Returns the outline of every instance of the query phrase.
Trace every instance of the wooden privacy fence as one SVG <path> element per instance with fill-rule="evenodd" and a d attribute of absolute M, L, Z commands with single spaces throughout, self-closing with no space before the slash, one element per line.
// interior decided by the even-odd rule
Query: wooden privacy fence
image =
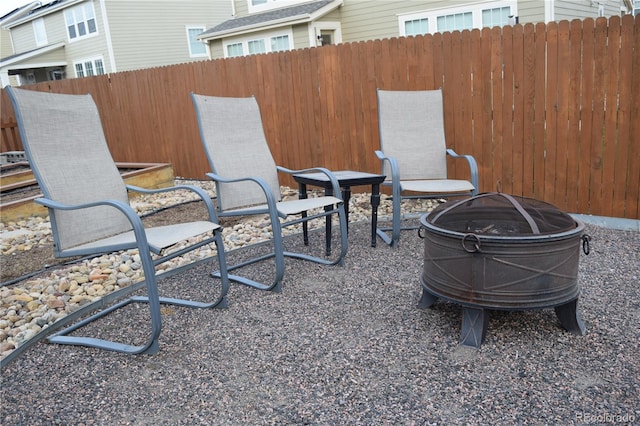
<path fill-rule="evenodd" d="M 640 17 L 627 16 L 497 28 L 371 41 L 222 60 L 216 60 L 86 78 L 35 84 L 31 89 L 68 93 L 91 93 L 98 104 L 112 155 L 119 162 L 171 162 L 178 177 L 203 178 L 208 166 L 200 141 L 190 92 L 221 96 L 255 96 L 261 108 L 266 135 L 277 163 L 294 169 L 320 165 L 336 170 L 349 169 L 377 172 L 381 167 L 373 152 L 379 148 L 376 89 L 398 90 L 443 89 L 447 144 L 458 152 L 475 155 L 479 165 L 481 191 L 498 190 L 549 201 L 565 211 L 637 219 L 639 215 L 640 169 Z M 13 121 L 13 113 L 4 92 L 2 96 L 2 123 Z M 464 179 L 467 169 L 452 162 L 449 172 Z M 2 150 L 21 149 L 2 138 Z"/>

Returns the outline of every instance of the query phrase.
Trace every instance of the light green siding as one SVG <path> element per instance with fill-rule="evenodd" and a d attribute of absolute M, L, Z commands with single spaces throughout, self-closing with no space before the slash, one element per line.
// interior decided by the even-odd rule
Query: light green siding
<path fill-rule="evenodd" d="M 67 77 L 75 77 L 74 63 L 101 58 L 105 67 L 105 72 L 112 72 L 113 70 L 109 55 L 105 29 L 103 25 L 103 17 L 99 0 L 92 1 L 94 7 L 97 29 L 97 34 L 88 37 L 73 41 L 67 41 L 67 31 L 64 16 L 64 11 L 57 12 L 53 18 L 60 19 L 55 28 L 63 29 L 64 37 L 67 42 L 66 47 L 68 64 L 67 69 Z"/>
<path fill-rule="evenodd" d="M 11 38 L 11 34 L 9 30 L 0 29 L 0 58 L 7 57 L 14 54 L 13 46 Z"/>
<path fill-rule="evenodd" d="M 147 1 L 130 2 L 118 1 L 106 1 L 106 7 L 117 70 L 121 71 L 160 66 L 206 59 L 209 57 L 190 57 L 187 31 L 187 26 L 209 28 L 231 17 L 231 1 L 192 0 L 188 1 L 175 0 Z"/>
<path fill-rule="evenodd" d="M 538 0 L 518 0 L 518 12 L 520 23 L 530 23 L 545 22 L 545 2 Z"/>
<path fill-rule="evenodd" d="M 293 36 L 293 40 L 294 48 L 298 49 L 301 48 L 309 47 L 309 26 L 306 22 L 305 24 L 297 25 L 292 28 Z"/>
<path fill-rule="evenodd" d="M 35 37 L 31 22 L 25 24 L 18 27 L 13 28 L 11 32 L 12 37 L 15 50 L 16 54 L 34 49 L 36 46 Z M 45 20 L 45 28 L 48 28 L 47 21 L 49 20 Z M 49 43 L 56 42 L 52 40 L 48 40 Z M 47 31 L 47 37 L 49 37 L 48 30 Z"/>

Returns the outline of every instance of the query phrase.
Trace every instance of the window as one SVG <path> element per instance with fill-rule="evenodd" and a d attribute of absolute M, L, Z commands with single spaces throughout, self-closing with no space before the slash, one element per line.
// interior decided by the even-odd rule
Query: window
<path fill-rule="evenodd" d="M 105 74 L 103 59 L 99 58 L 81 61 L 74 64 L 76 75 L 79 78 Z"/>
<path fill-rule="evenodd" d="M 292 42 L 293 38 L 290 30 L 288 33 L 282 34 L 281 32 L 275 33 L 275 32 L 263 34 L 258 39 L 256 36 L 241 38 L 235 38 L 224 44 L 225 57 L 231 57 L 274 52 L 290 50 L 293 48 Z"/>
<path fill-rule="evenodd" d="M 441 16 L 437 16 L 437 21 L 438 31 L 442 32 L 444 31 L 465 30 L 465 29 L 469 30 L 473 28 L 473 23 L 472 12 L 468 12 L 464 13 L 459 13 Z"/>
<path fill-rule="evenodd" d="M 288 35 L 285 35 L 281 36 L 271 37 L 270 42 L 271 40 L 271 52 L 290 50 L 289 43 L 289 39 Z"/>
<path fill-rule="evenodd" d="M 189 47 L 189 51 L 190 57 L 204 57 L 208 56 L 207 52 L 207 48 L 206 44 L 196 39 L 198 35 L 205 31 L 205 27 L 187 27 L 187 34 Z"/>
<path fill-rule="evenodd" d="M 510 7 L 502 7 L 500 8 L 486 9 L 482 11 L 482 23 L 483 27 L 490 27 L 499 26 L 501 27 L 509 24 L 509 17 L 511 14 Z"/>
<path fill-rule="evenodd" d="M 405 35 L 410 36 L 421 35 L 429 33 L 429 27 L 428 18 L 424 18 L 420 19 L 409 20 L 404 22 L 405 28 Z"/>
<path fill-rule="evenodd" d="M 400 36 L 409 36 L 421 34 L 488 27 L 509 25 L 509 16 L 517 16 L 517 0 L 497 0 L 492 2 L 472 3 L 465 6 L 435 9 L 398 15 Z"/>
<path fill-rule="evenodd" d="M 264 39 L 261 39 L 257 40 L 252 40 L 248 42 L 248 53 L 251 54 L 256 54 L 265 53 L 266 51 L 265 41 Z"/>
<path fill-rule="evenodd" d="M 64 15 L 69 39 L 72 40 L 83 38 L 97 33 L 97 27 L 94 8 L 92 2 L 87 2 L 75 7 L 65 10 Z"/>
<path fill-rule="evenodd" d="M 42 46 L 47 44 L 47 39 L 45 25 L 44 20 L 41 18 L 33 21 L 33 27 L 35 36 L 36 46 Z"/>
<path fill-rule="evenodd" d="M 231 44 L 227 45 L 227 57 L 233 57 L 242 56 L 244 55 L 243 48 L 243 44 L 241 43 L 233 43 L 235 44 Z"/>

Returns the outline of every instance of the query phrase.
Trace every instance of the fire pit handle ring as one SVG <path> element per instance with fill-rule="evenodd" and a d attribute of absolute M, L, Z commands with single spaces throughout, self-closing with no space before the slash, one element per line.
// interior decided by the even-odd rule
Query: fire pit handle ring
<path fill-rule="evenodd" d="M 418 235 L 420 239 L 424 239 L 425 237 L 424 233 L 422 232 L 427 228 L 423 226 L 421 226 L 418 230 Z"/>
<path fill-rule="evenodd" d="M 585 255 L 589 255 L 590 253 L 590 246 L 591 236 L 587 234 L 585 234 L 581 236 L 582 242 L 582 248 Z"/>
<path fill-rule="evenodd" d="M 461 241 L 462 246 L 465 251 L 469 253 L 481 252 L 480 247 L 480 241 L 479 237 L 475 234 L 471 233 L 469 233 L 464 235 Z M 472 248 L 467 247 L 466 242 L 467 240 L 472 238 L 476 239 L 475 240 L 475 241 Z"/>

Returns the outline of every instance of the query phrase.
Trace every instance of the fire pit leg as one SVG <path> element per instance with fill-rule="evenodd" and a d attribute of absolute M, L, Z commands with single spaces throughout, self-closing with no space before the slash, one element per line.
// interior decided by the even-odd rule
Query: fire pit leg
<path fill-rule="evenodd" d="M 423 287 L 423 290 L 421 298 L 419 302 L 418 307 L 424 309 L 431 307 L 437 300 L 437 297 L 430 293 L 426 290 Z"/>
<path fill-rule="evenodd" d="M 555 307 L 555 312 L 562 326 L 568 331 L 574 334 L 581 335 L 586 335 L 586 328 L 582 320 L 580 313 L 577 308 L 577 303 L 578 299 L 576 298 L 565 304 Z"/>
<path fill-rule="evenodd" d="M 489 322 L 489 313 L 481 308 L 463 307 L 463 313 L 461 335 L 461 344 L 474 347 L 479 348 L 484 340 Z"/>

